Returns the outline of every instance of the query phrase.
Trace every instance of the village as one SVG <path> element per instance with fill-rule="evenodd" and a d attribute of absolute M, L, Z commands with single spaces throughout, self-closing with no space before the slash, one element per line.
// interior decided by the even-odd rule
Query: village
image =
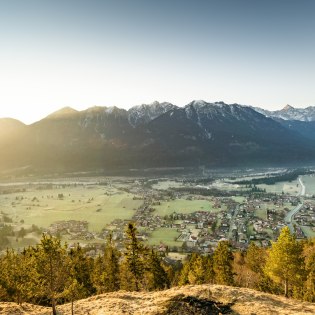
<path fill-rule="evenodd" d="M 138 239 L 153 247 L 162 254 L 169 253 L 175 253 L 186 254 L 196 252 L 205 254 L 213 252 L 219 241 L 229 240 L 235 249 L 246 249 L 250 242 L 254 242 L 258 245 L 266 247 L 270 245 L 270 241 L 275 240 L 278 236 L 280 231 L 286 224 L 285 218 L 287 213 L 301 204 L 300 210 L 294 215 L 293 222 L 297 238 L 301 239 L 307 237 L 301 227 L 306 226 L 315 231 L 315 201 L 309 199 L 302 204 L 302 196 L 294 196 L 287 194 L 255 194 L 249 193 L 242 196 L 233 197 L 220 197 L 196 195 L 188 195 L 182 192 L 167 190 L 157 190 L 140 184 L 131 186 L 126 190 L 134 194 L 134 199 L 141 200 L 142 204 L 135 210 L 131 220 L 116 219 L 105 225 L 101 232 L 89 231 L 88 221 L 66 220 L 54 222 L 45 232 L 67 239 L 70 248 L 78 242 L 85 247 L 92 257 L 102 252 L 107 238 L 110 233 L 117 247 L 123 249 L 125 240 L 125 231 L 127 223 L 132 222 L 136 225 L 138 232 Z M 176 201 L 183 198 L 190 200 L 203 200 L 210 203 L 215 211 L 210 211 L 191 208 L 189 212 L 183 213 L 179 210 L 173 212 L 170 207 L 169 214 L 162 216 L 157 213 L 156 207 L 166 202 Z M 151 236 L 157 231 L 165 231 L 165 240 L 162 235 L 159 241 L 154 243 L 150 242 Z M 167 236 L 168 231 L 175 235 L 172 241 L 168 243 Z"/>

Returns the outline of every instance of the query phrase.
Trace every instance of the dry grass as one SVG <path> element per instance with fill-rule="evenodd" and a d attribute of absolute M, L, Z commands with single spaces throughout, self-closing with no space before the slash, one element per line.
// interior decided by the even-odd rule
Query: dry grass
<path fill-rule="evenodd" d="M 171 301 L 175 300 L 181 296 L 187 296 L 219 302 L 230 305 L 231 309 L 224 314 L 265 315 L 277 314 L 282 315 L 290 315 L 315 314 L 315 304 L 298 301 L 243 288 L 229 287 L 217 285 L 202 285 L 198 286 L 187 286 L 172 288 L 173 289 L 157 292 L 126 292 L 122 291 L 114 293 L 103 294 L 75 302 L 75 315 L 107 315 L 132 314 L 136 315 L 145 314 L 152 315 L 173 314 L 170 310 Z M 50 314 L 50 310 L 47 308 L 24 304 L 23 308 L 13 303 L 0 303 L 0 314 L 26 314 L 43 315 Z M 58 306 L 58 314 L 71 314 L 71 304 L 67 304 Z M 187 314 L 205 314 L 202 310 L 195 308 L 193 312 L 181 313 L 182 315 Z"/>

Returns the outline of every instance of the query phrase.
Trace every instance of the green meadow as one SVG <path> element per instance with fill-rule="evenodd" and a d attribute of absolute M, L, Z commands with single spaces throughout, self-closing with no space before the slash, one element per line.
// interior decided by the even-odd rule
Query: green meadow
<path fill-rule="evenodd" d="M 155 214 L 158 215 L 162 216 L 169 215 L 175 212 L 178 213 L 184 213 L 182 214 L 192 213 L 198 211 L 220 212 L 225 207 L 219 208 L 214 208 L 213 206 L 213 202 L 212 202 L 208 200 L 193 200 L 179 199 L 175 199 L 177 200 L 163 201 L 162 200 L 161 205 L 153 206 L 156 210 Z"/>
<path fill-rule="evenodd" d="M 21 193 L 2 195 L 0 201 L 0 210 L 7 214 L 15 223 L 23 223 L 26 227 L 34 224 L 39 227 L 46 228 L 53 222 L 61 220 L 86 220 L 89 224 L 89 231 L 100 231 L 107 224 L 116 219 L 131 219 L 135 209 L 136 209 L 142 204 L 142 200 L 133 200 L 133 194 L 128 193 L 113 189 L 109 191 L 106 187 L 100 186 L 71 186 L 64 188 L 59 188 L 47 190 L 38 190 L 28 191 Z"/>
<path fill-rule="evenodd" d="M 149 238 L 148 243 L 150 245 L 158 245 L 161 243 L 165 244 L 169 246 L 181 246 L 183 242 L 177 242 L 176 239 L 178 238 L 179 234 L 180 233 L 175 230 L 177 229 L 165 228 L 159 228 L 152 232 Z"/>

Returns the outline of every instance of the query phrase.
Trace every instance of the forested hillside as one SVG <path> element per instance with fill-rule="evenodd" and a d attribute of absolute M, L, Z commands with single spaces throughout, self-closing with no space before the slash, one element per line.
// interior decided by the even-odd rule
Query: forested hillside
<path fill-rule="evenodd" d="M 212 254 L 205 256 L 193 254 L 183 264 L 170 262 L 158 253 L 146 247 L 137 237 L 137 231 L 134 225 L 130 223 L 126 229 L 125 248 L 118 250 L 109 236 L 103 254 L 95 259 L 88 256 L 80 246 L 69 249 L 57 239 L 48 235 L 43 235 L 40 243 L 36 246 L 26 248 L 21 254 L 9 249 L 1 258 L 0 263 L 1 272 L 0 277 L 0 297 L 2 301 L 13 301 L 21 304 L 25 302 L 52 307 L 53 314 L 57 314 L 57 305 L 69 302 L 73 307 L 76 300 L 99 294 L 121 290 L 142 292 L 164 290 L 174 286 L 210 284 L 214 284 L 243 287 L 294 298 L 311 302 L 315 302 L 315 240 L 297 241 L 295 237 L 287 227 L 283 228 L 277 241 L 269 248 L 261 248 L 251 243 L 246 252 L 242 252 L 233 250 L 229 242 L 222 240 Z M 204 297 L 203 301 L 209 306 L 210 300 Z"/>

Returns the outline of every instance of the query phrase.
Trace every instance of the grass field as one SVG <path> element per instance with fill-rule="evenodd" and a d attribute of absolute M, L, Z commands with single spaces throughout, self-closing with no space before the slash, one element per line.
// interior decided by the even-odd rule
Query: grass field
<path fill-rule="evenodd" d="M 40 236 L 36 235 L 33 233 L 28 233 L 24 238 L 20 238 L 16 239 L 15 237 L 8 237 L 8 239 L 10 242 L 10 247 L 15 249 L 20 248 L 22 248 L 38 244 L 40 241 Z"/>
<path fill-rule="evenodd" d="M 142 204 L 142 200 L 133 200 L 133 195 L 116 190 L 112 188 L 108 192 L 108 188 L 100 186 L 68 186 L 70 187 L 47 190 L 37 190 L 14 194 L 3 195 L 0 200 L 0 210 L 4 212 L 16 222 L 18 223 L 24 220 L 24 225 L 30 225 L 34 224 L 40 227 L 46 228 L 53 222 L 61 220 L 85 220 L 89 222 L 89 231 L 99 231 L 107 224 L 116 219 L 130 219 L 134 213 L 134 210 Z M 61 193 L 64 198 L 57 198 Z"/>
<path fill-rule="evenodd" d="M 303 226 L 301 227 L 303 231 L 308 238 L 314 238 L 315 236 L 315 231 L 313 231 L 311 227 L 305 226 Z"/>
<path fill-rule="evenodd" d="M 158 245 L 161 243 L 171 246 L 181 246 L 183 242 L 178 242 L 174 240 L 179 236 L 179 232 L 176 231 L 176 229 L 166 228 L 161 228 L 152 232 L 151 236 L 149 237 L 148 244 L 151 245 Z"/>
<path fill-rule="evenodd" d="M 156 210 L 155 214 L 160 216 L 169 215 L 173 213 L 173 212 L 180 213 L 192 213 L 196 211 L 202 211 L 219 212 L 223 210 L 224 206 L 221 209 L 213 208 L 213 203 L 207 200 L 195 200 L 175 199 L 177 200 L 173 200 L 166 202 L 162 202 L 161 205 L 155 206 L 154 206 Z"/>
<path fill-rule="evenodd" d="M 256 186 L 262 189 L 266 189 L 266 192 L 273 193 L 277 193 L 279 194 L 283 192 L 289 194 L 293 195 L 297 195 L 298 194 L 300 190 L 299 186 L 297 186 L 298 184 L 297 179 L 296 181 L 288 182 L 278 182 L 272 185 L 260 184 Z"/>
<path fill-rule="evenodd" d="M 242 185 L 234 184 L 234 183 L 229 181 L 225 181 L 221 179 L 214 181 L 211 185 L 211 187 L 221 190 L 226 191 L 241 190 L 239 191 L 249 190 L 246 188 Z"/>
<path fill-rule="evenodd" d="M 311 195 L 315 194 L 315 177 L 312 173 L 312 175 L 309 175 L 301 176 L 301 179 L 306 188 L 305 192 L 307 195 Z"/>
<path fill-rule="evenodd" d="M 170 180 L 166 180 L 164 181 L 160 181 L 156 184 L 152 185 L 152 188 L 155 189 L 162 190 L 166 190 L 172 187 L 175 188 L 183 187 L 183 184 L 180 182 L 178 182 Z"/>
<path fill-rule="evenodd" d="M 255 209 L 255 214 L 257 217 L 262 219 L 265 220 L 267 219 L 267 214 L 266 207 L 262 206 L 261 208 L 257 209 Z"/>
<path fill-rule="evenodd" d="M 245 197 L 241 196 L 232 196 L 231 199 L 232 199 L 236 202 L 240 203 L 244 203 L 246 199 Z"/>

